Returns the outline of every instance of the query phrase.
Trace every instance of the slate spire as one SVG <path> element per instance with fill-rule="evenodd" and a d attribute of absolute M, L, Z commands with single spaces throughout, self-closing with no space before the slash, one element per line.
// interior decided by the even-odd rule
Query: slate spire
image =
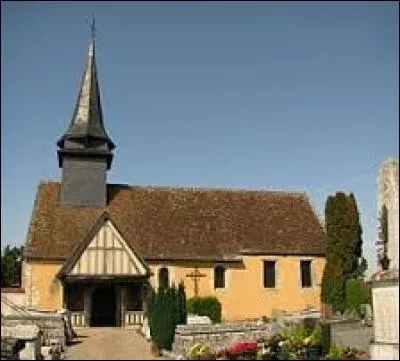
<path fill-rule="evenodd" d="M 91 28 L 91 37 L 86 58 L 86 62 L 77 100 L 72 118 L 67 130 L 57 142 L 59 167 L 63 169 L 61 187 L 60 203 L 74 205 L 105 206 L 107 202 L 107 189 L 106 174 L 112 164 L 114 144 L 108 135 L 104 126 L 97 73 L 95 52 L 94 19 Z"/>
<path fill-rule="evenodd" d="M 91 28 L 91 39 L 89 44 L 84 72 L 82 79 L 81 84 L 72 119 L 66 133 L 58 140 L 57 145 L 62 149 L 66 140 L 82 140 L 95 139 L 105 141 L 110 151 L 116 147 L 108 135 L 105 129 L 103 120 L 98 80 L 97 73 L 95 51 L 94 24 L 94 19 Z"/>

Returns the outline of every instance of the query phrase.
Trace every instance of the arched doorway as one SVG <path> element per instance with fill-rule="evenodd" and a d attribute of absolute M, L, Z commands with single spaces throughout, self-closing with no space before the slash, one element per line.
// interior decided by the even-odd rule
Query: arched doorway
<path fill-rule="evenodd" d="M 114 286 L 110 285 L 100 285 L 95 288 L 92 294 L 91 322 L 91 326 L 116 326 L 116 291 Z"/>

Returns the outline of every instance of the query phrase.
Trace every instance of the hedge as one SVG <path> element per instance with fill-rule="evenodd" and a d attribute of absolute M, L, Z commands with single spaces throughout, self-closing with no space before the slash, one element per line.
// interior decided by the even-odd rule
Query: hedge
<path fill-rule="evenodd" d="M 205 297 L 196 297 L 190 298 L 187 302 L 187 313 L 196 314 L 202 316 L 208 316 L 213 323 L 217 323 L 221 322 L 221 304 L 217 297 L 210 296 Z"/>

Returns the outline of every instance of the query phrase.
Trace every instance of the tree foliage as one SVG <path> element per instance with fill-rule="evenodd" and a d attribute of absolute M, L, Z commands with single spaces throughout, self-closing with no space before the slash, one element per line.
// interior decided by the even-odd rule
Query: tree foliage
<path fill-rule="evenodd" d="M 326 244 L 326 264 L 323 275 L 322 282 L 321 299 L 323 302 L 331 305 L 334 311 L 338 311 L 343 312 L 346 307 L 345 297 L 346 281 L 350 279 L 357 279 L 363 276 L 367 267 L 366 261 L 362 256 L 362 229 L 356 200 L 353 194 L 347 195 L 343 192 L 338 192 L 333 196 L 329 196 L 326 202 L 325 210 Z"/>
<path fill-rule="evenodd" d="M 21 286 L 21 263 L 22 257 L 23 247 L 17 247 L 15 246 L 11 248 L 8 244 L 1 253 L 1 287 Z"/>
<path fill-rule="evenodd" d="M 221 315 L 222 309 L 221 304 L 217 297 L 213 296 L 207 296 L 203 297 L 193 297 L 187 300 L 187 307 L 188 313 L 195 314 L 201 316 L 208 316 L 213 323 L 217 323 L 221 322 Z"/>
<path fill-rule="evenodd" d="M 178 310 L 177 324 L 186 324 L 187 320 L 186 298 L 186 296 L 184 282 L 180 282 L 178 287 L 177 302 L 177 312 Z"/>
<path fill-rule="evenodd" d="M 174 339 L 176 325 L 180 323 L 186 323 L 186 307 L 181 308 L 182 302 L 186 302 L 186 297 L 183 284 L 180 284 L 178 290 L 175 285 L 164 287 L 160 287 L 157 292 L 153 290 L 150 293 L 148 301 L 148 311 L 147 315 L 150 329 L 151 340 L 156 344 L 159 349 L 165 349 L 170 350 Z"/>
<path fill-rule="evenodd" d="M 371 303 L 371 287 L 365 283 L 363 279 L 349 279 L 346 283 L 346 293 L 345 291 L 346 299 L 346 309 L 357 312 L 359 314 L 361 314 L 361 305 L 364 304 Z"/>

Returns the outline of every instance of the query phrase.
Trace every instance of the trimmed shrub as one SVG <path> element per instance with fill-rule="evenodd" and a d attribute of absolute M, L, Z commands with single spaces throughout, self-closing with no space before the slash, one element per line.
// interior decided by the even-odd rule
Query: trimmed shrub
<path fill-rule="evenodd" d="M 180 310 L 180 304 L 178 301 L 178 291 L 174 285 L 171 287 L 161 288 L 156 292 L 152 290 L 149 295 L 148 302 L 148 310 L 147 314 L 150 330 L 151 341 L 160 349 L 164 349 L 171 350 L 172 344 L 174 340 L 175 330 L 179 317 L 186 319 L 186 315 L 185 311 Z M 181 298 L 186 299 L 184 292 L 184 288 L 181 291 Z"/>
<path fill-rule="evenodd" d="M 186 324 L 187 320 L 186 302 L 186 298 L 185 289 L 183 282 L 180 282 L 178 287 L 177 300 L 176 298 L 177 304 L 177 313 L 178 311 L 177 320 L 177 324 Z"/>
<path fill-rule="evenodd" d="M 217 323 L 221 322 L 221 304 L 217 297 L 210 296 L 204 297 L 196 297 L 190 298 L 187 302 L 187 313 L 196 314 L 202 316 L 208 316 L 213 323 Z"/>

